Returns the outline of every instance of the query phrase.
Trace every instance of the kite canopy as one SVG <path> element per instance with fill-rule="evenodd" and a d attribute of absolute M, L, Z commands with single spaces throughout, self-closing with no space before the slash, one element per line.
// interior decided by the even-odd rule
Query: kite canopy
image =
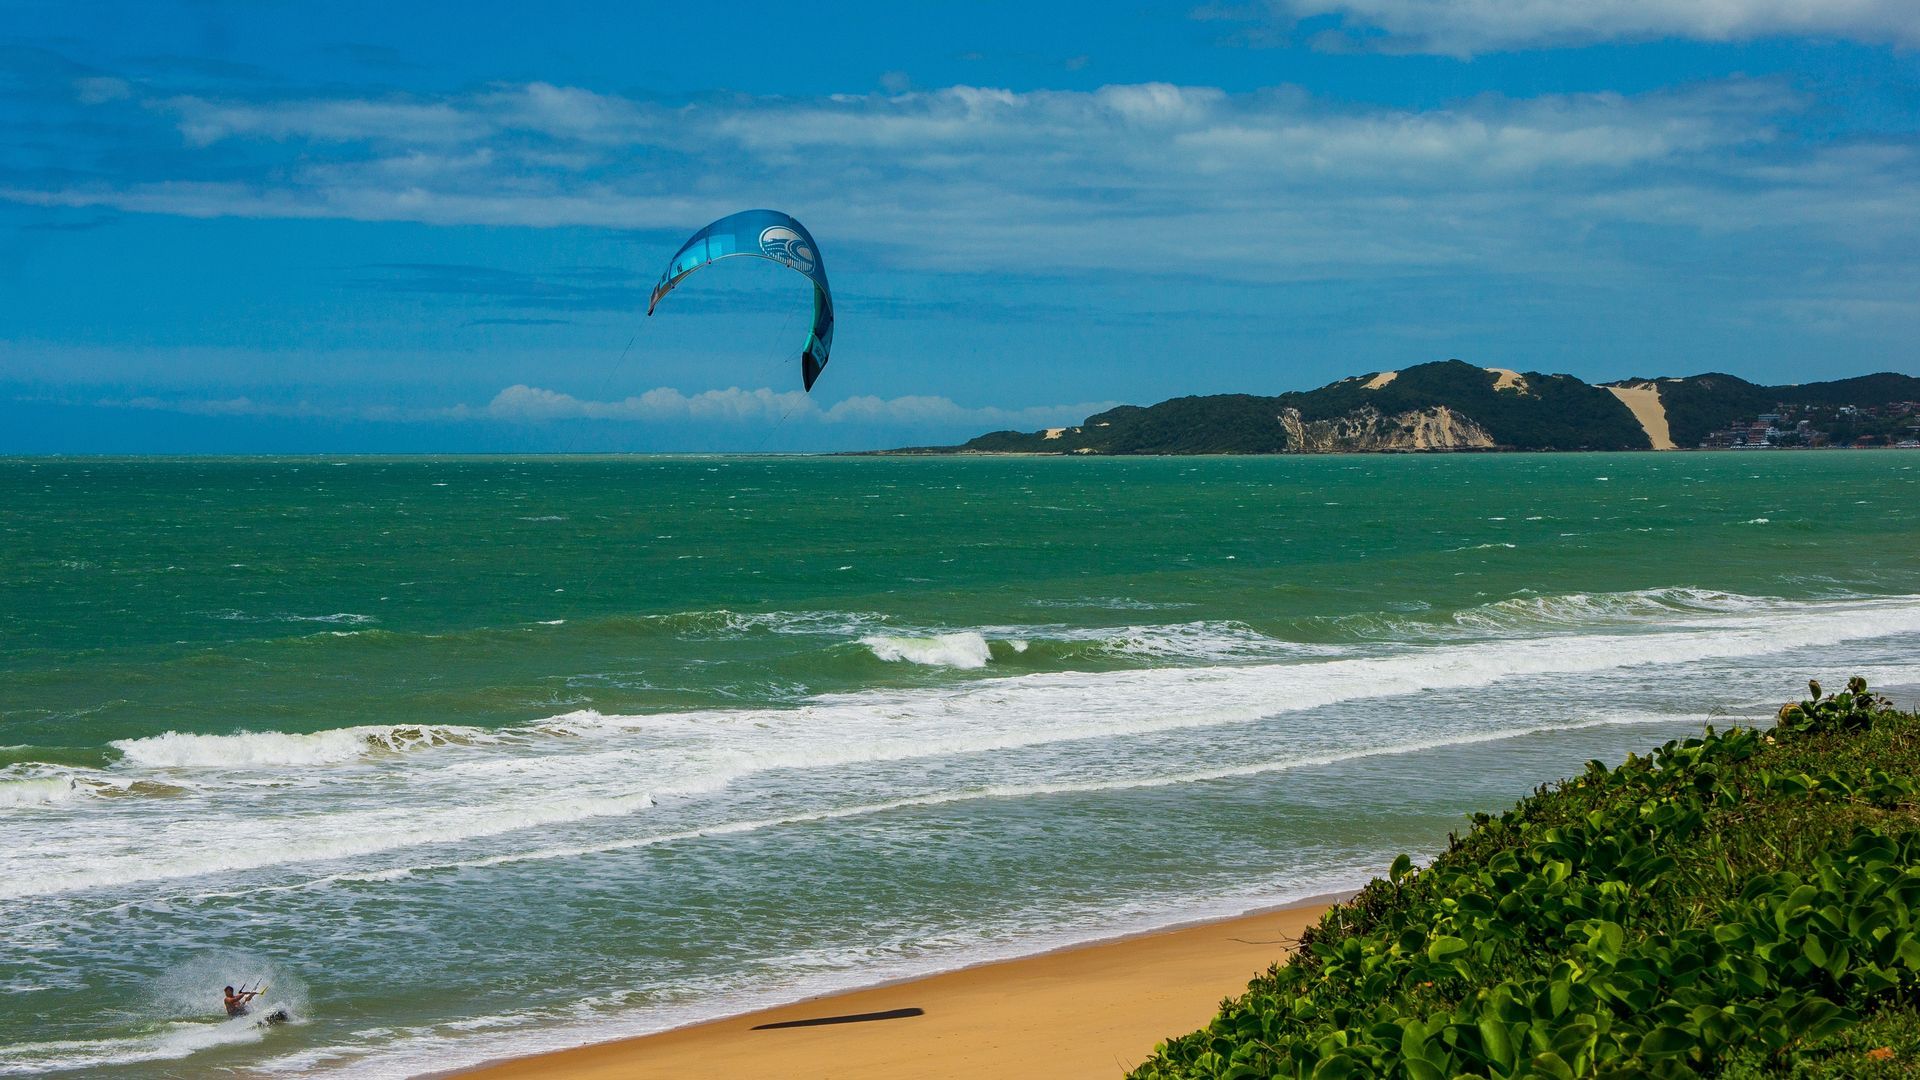
<path fill-rule="evenodd" d="M 774 210 L 758 209 L 731 214 L 696 232 L 674 256 L 651 294 L 648 311 L 650 316 L 661 300 L 687 276 L 712 262 L 732 256 L 756 256 L 784 265 L 808 277 L 814 284 L 813 323 L 802 354 L 803 385 L 808 392 L 827 363 L 833 336 L 834 317 L 831 295 L 822 260 L 814 240 L 802 224 L 790 216 Z"/>

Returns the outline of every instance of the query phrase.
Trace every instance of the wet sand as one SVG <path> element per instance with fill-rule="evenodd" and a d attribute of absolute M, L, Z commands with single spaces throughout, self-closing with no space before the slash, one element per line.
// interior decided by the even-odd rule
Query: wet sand
<path fill-rule="evenodd" d="M 1315 903 L 975 967 L 882 987 L 860 990 L 658 1034 L 499 1062 L 459 1075 L 494 1080 L 553 1078 L 781 1077 L 785 1080 L 898 1080 L 902 1078 L 981 1077 L 1116 1078 L 1148 1056 L 1162 1039 L 1196 1030 L 1214 1015 L 1222 999 L 1242 992 L 1251 978 L 1287 955 L 1292 941 L 1326 909 L 1326 902 Z"/>

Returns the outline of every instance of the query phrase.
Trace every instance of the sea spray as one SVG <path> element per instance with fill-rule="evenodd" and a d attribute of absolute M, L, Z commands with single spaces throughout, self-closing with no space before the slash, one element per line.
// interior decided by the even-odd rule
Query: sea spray
<path fill-rule="evenodd" d="M 890 662 L 901 662 L 973 670 L 986 667 L 991 658 L 991 651 L 985 638 L 979 633 L 968 631 L 921 637 L 870 635 L 859 639 L 859 643 L 867 646 L 878 659 Z"/>
<path fill-rule="evenodd" d="M 307 985 L 293 970 L 260 951 L 228 948 L 191 953 L 137 986 L 129 996 L 113 1029 L 99 1038 L 79 1040 L 23 1040 L 0 1049 L 0 1075 L 35 1074 L 50 1070 L 100 1069 L 179 1060 L 207 1051 L 265 1042 L 277 1025 L 299 1025 L 310 1020 Z M 230 1017 L 224 1012 L 224 987 L 262 989 L 245 1016 Z"/>

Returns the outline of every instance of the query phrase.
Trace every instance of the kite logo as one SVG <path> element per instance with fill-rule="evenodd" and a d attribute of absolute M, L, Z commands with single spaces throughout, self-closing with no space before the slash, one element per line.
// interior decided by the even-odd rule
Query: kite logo
<path fill-rule="evenodd" d="M 766 256 L 803 273 L 811 275 L 816 270 L 816 258 L 808 241 L 793 229 L 783 226 L 773 226 L 763 230 L 759 237 L 761 251 Z"/>

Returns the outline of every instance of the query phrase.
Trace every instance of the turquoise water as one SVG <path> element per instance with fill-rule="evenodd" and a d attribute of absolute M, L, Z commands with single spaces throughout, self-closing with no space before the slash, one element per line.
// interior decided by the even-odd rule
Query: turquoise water
<path fill-rule="evenodd" d="M 0 1074 L 88 1068 L 104 1075 L 313 1072 L 400 1075 L 685 1022 L 764 1003 L 1282 901 L 1356 884 L 1402 851 L 1432 851 L 1470 810 L 1495 808 L 1549 778 L 1714 723 L 1764 717 L 1812 676 L 1920 684 L 1920 454 L 1836 453 L 1162 459 L 666 458 L 3 460 L 0 471 Z M 297 1022 L 271 1029 L 218 1021 L 218 986 L 262 979 Z"/>

